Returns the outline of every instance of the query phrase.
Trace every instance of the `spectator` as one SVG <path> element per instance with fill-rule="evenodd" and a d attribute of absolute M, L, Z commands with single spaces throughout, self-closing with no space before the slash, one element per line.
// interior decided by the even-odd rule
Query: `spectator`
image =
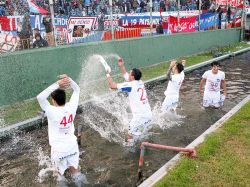
<path fill-rule="evenodd" d="M 38 28 L 34 28 L 33 31 L 33 42 L 35 42 L 36 38 L 35 39 L 36 34 L 40 33 L 40 30 Z"/>
<path fill-rule="evenodd" d="M 36 33 L 35 35 L 35 39 L 36 39 L 34 43 L 33 44 L 33 48 L 37 48 L 46 47 L 48 46 L 48 42 L 44 39 L 41 37 L 40 33 Z"/>
<path fill-rule="evenodd" d="M 222 29 L 221 28 L 222 22 L 221 24 L 223 10 L 222 9 L 220 5 L 217 10 L 219 22 L 218 25 L 218 29 Z"/>
<path fill-rule="evenodd" d="M 20 29 L 19 27 L 20 31 L 20 32 L 17 33 L 20 39 L 21 44 L 21 48 L 26 49 L 30 48 L 30 38 L 32 35 L 32 31 L 30 23 L 30 17 L 28 13 L 27 12 L 24 16 L 22 23 L 22 25 Z"/>
<path fill-rule="evenodd" d="M 227 22 L 230 23 L 231 19 L 231 10 L 230 6 L 228 6 L 227 13 Z"/>
<path fill-rule="evenodd" d="M 157 34 L 163 34 L 164 32 L 163 33 L 163 28 L 162 21 L 159 21 L 159 24 L 157 25 L 156 30 Z"/>
<path fill-rule="evenodd" d="M 47 14 L 43 19 L 43 23 L 45 27 L 45 29 L 46 35 L 45 35 L 47 40 L 48 40 L 49 45 L 52 46 L 55 44 L 54 39 L 53 32 L 52 34 L 53 28 L 52 21 L 51 17 Z"/>
<path fill-rule="evenodd" d="M 0 16 L 5 16 L 6 12 L 6 10 L 4 6 L 0 6 Z"/>

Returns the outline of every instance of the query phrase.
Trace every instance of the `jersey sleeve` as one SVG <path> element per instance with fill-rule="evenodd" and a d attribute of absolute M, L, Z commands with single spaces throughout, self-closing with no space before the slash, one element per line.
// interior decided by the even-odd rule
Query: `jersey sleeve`
<path fill-rule="evenodd" d="M 130 93 L 129 92 L 133 91 L 132 90 L 132 86 L 130 82 L 126 82 L 122 83 L 118 83 L 117 86 L 118 91 Z"/>
<path fill-rule="evenodd" d="M 129 74 L 126 72 L 123 76 L 125 80 L 125 81 L 129 81 Z"/>
<path fill-rule="evenodd" d="M 53 84 L 40 93 L 37 97 L 37 99 L 41 108 L 45 111 L 47 110 L 47 109 L 50 105 L 49 101 L 47 99 L 53 91 L 59 88 L 59 85 L 56 83 Z"/>
<path fill-rule="evenodd" d="M 221 80 L 225 80 L 225 73 L 223 72 L 221 72 Z"/>
<path fill-rule="evenodd" d="M 206 71 L 202 76 L 203 79 L 207 79 L 208 73 L 208 71 Z"/>
<path fill-rule="evenodd" d="M 79 100 L 80 92 L 80 88 L 70 77 L 70 85 L 73 90 L 73 93 L 70 99 L 69 104 L 76 112 L 77 109 Z"/>

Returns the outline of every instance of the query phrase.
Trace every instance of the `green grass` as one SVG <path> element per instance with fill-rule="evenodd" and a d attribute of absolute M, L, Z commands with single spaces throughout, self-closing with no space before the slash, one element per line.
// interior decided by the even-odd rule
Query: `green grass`
<path fill-rule="evenodd" d="M 36 100 L 34 98 L 33 100 L 29 100 L 24 102 L 16 103 L 12 105 L 3 107 L 4 108 L 0 108 L 0 119 L 4 119 L 5 126 L 6 125 L 11 124 L 31 118 L 37 116 L 37 113 L 41 110 Z M 250 47 L 250 45 L 242 42 L 238 43 L 221 48 L 216 48 L 209 51 L 208 52 L 185 57 L 181 57 L 176 60 L 184 59 L 187 61 L 186 65 L 187 67 L 196 64 L 200 63 L 207 60 L 212 59 L 214 54 L 219 53 L 224 53 L 230 51 L 235 51 L 248 47 Z M 163 62 L 158 64 L 151 66 L 143 68 L 142 71 L 143 77 L 141 78 L 145 81 L 165 74 L 168 68 L 169 64 L 169 62 Z M 96 86 L 94 87 L 96 93 L 104 93 L 103 89 L 105 88 L 102 86 L 106 84 L 106 80 L 101 80 L 97 88 Z M 119 77 L 115 77 L 118 78 L 114 80 L 119 80 Z M 93 88 L 92 86 L 89 86 L 89 88 Z M 83 99 L 87 99 L 90 97 L 87 97 Z M 0 126 L 1 128 L 1 123 Z"/>
<path fill-rule="evenodd" d="M 217 186 L 234 187 L 245 187 L 250 186 L 250 120 L 250 101 L 245 106 L 219 129 L 214 133 L 208 136 L 208 138 L 197 149 L 197 158 L 188 158 L 184 156 L 182 160 L 159 182 L 154 187 L 176 187 L 180 186 L 191 187 Z"/>

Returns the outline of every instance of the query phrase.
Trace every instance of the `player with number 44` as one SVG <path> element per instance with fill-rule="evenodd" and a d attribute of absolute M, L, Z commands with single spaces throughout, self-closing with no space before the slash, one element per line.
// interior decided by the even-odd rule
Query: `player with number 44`
<path fill-rule="evenodd" d="M 64 172 L 68 168 L 72 175 L 74 182 L 78 185 L 82 185 L 87 182 L 85 175 L 82 174 L 79 169 L 79 150 L 76 137 L 74 133 L 75 129 L 73 121 L 74 121 L 79 100 L 80 88 L 71 78 L 66 75 L 59 76 L 59 80 L 47 88 L 38 95 L 37 98 L 41 108 L 45 111 L 48 119 L 48 129 L 49 143 L 51 147 L 51 160 L 56 172 L 55 174 L 58 176 L 57 180 L 59 184 L 57 185 L 61 186 L 62 182 L 66 180 L 64 177 Z M 74 90 L 69 102 L 66 103 L 66 94 L 64 88 L 70 87 Z M 49 103 L 48 98 L 50 95 L 52 98 L 52 104 Z"/>
<path fill-rule="evenodd" d="M 148 100 L 147 95 L 143 81 L 141 79 L 142 74 L 140 70 L 136 68 L 134 68 L 128 73 L 124 65 L 123 59 L 119 58 L 118 63 L 119 67 L 125 79 L 125 82 L 121 83 L 115 83 L 112 79 L 108 71 L 106 75 L 107 79 L 107 80 L 111 89 L 117 89 L 122 92 L 127 92 L 128 94 L 130 107 L 132 112 L 133 117 L 129 124 L 128 133 L 127 139 L 125 140 L 124 145 L 127 146 L 132 146 L 141 138 L 147 133 L 151 125 L 152 118 L 152 114 L 150 106 Z"/>

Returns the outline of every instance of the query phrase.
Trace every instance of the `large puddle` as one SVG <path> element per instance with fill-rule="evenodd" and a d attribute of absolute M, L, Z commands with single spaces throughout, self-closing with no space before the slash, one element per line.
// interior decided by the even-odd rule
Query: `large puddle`
<path fill-rule="evenodd" d="M 83 109 L 83 113 L 77 116 L 75 123 L 83 125 L 82 145 L 80 147 L 80 161 L 81 171 L 85 173 L 90 183 L 88 186 L 136 186 L 139 154 L 139 147 L 134 154 L 127 152 L 120 144 L 123 137 L 123 131 L 127 124 L 130 116 L 126 107 L 126 97 L 122 94 L 115 94 L 110 100 L 104 101 L 97 97 L 94 102 L 84 105 Z M 163 100 L 167 82 L 163 81 L 148 85 L 148 92 L 149 99 L 155 118 L 154 126 L 147 141 L 167 145 L 184 147 L 190 143 L 250 93 L 250 52 L 239 56 L 222 61 L 222 70 L 226 72 L 226 76 L 228 91 L 228 97 L 222 109 L 210 109 L 204 110 L 201 106 L 202 99 L 198 91 L 201 76 L 205 70 L 209 69 L 209 66 L 194 71 L 187 74 L 181 90 L 181 104 L 177 112 L 179 116 L 171 117 L 163 117 L 158 114 L 159 105 Z M 35 130 L 17 135 L 6 141 L 0 143 L 0 186 L 55 186 L 56 184 L 50 172 L 49 160 L 50 150 L 48 143 L 47 131 L 47 127 L 44 126 Z M 144 178 L 148 177 L 176 154 L 176 152 L 151 149 L 147 149 L 145 155 L 145 161 L 143 170 Z"/>

